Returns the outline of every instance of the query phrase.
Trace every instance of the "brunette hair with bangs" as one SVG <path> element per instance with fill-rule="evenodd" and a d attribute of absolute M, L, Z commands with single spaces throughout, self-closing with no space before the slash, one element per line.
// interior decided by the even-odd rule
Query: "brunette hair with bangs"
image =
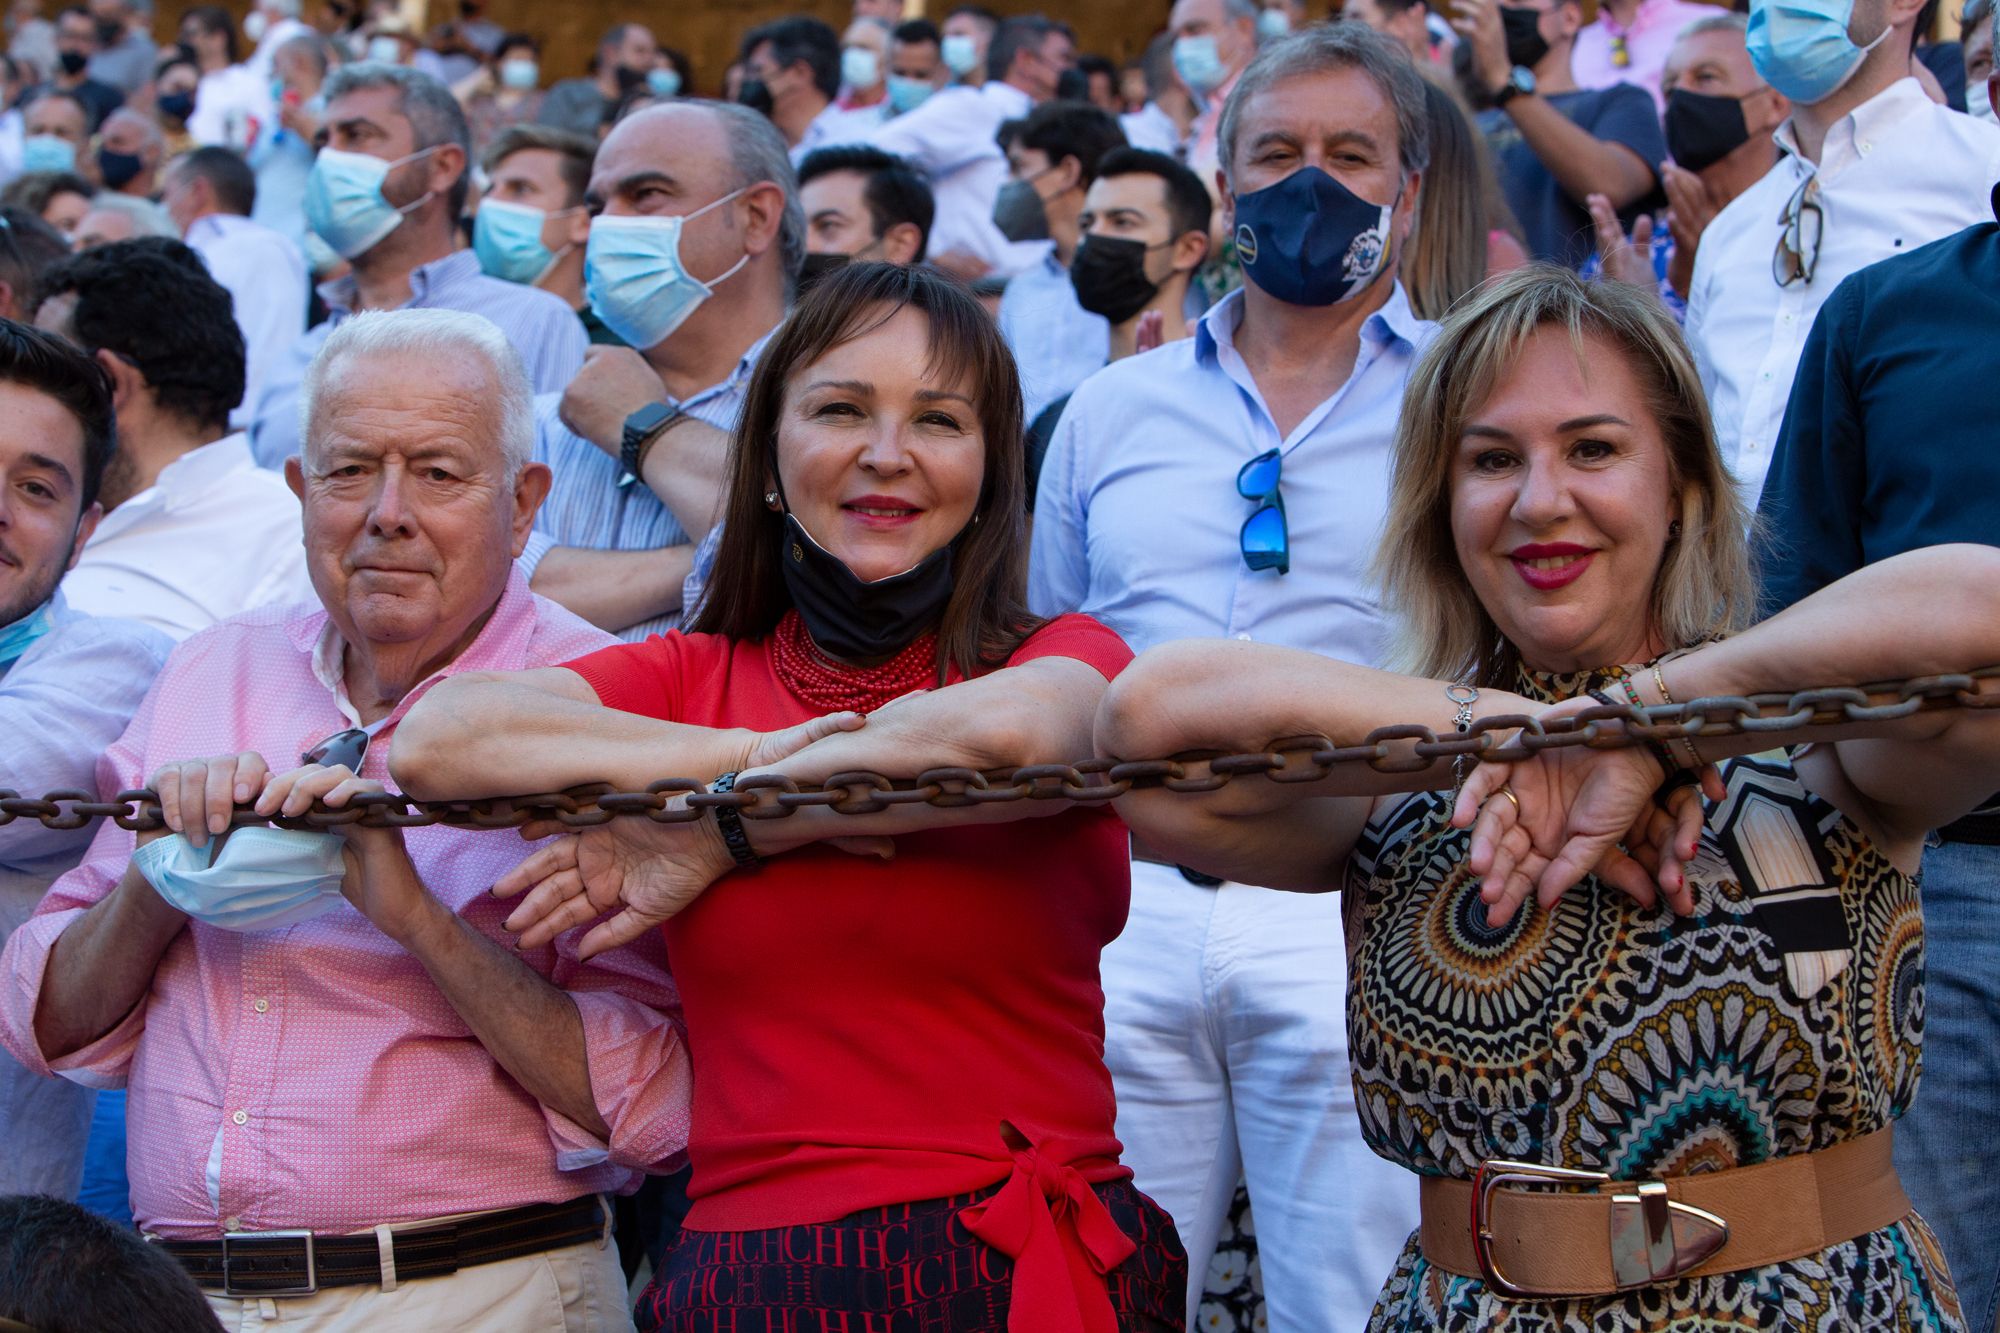
<path fill-rule="evenodd" d="M 938 683 L 952 667 L 968 677 L 999 666 L 1042 624 L 1026 607 L 1027 552 L 1023 406 L 1016 365 L 994 322 L 964 286 L 922 267 L 873 262 L 844 266 L 814 286 L 772 336 L 751 378 L 730 449 L 722 533 L 714 573 L 690 631 L 752 641 L 768 635 L 793 604 L 780 567 L 785 517 L 763 503 L 776 472 L 777 436 L 789 384 L 796 374 L 834 348 L 877 329 L 904 307 L 916 310 L 928 319 L 932 369 L 950 368 L 967 374 L 986 452 L 982 489 L 971 523 L 956 540 L 953 590 L 938 623 Z"/>

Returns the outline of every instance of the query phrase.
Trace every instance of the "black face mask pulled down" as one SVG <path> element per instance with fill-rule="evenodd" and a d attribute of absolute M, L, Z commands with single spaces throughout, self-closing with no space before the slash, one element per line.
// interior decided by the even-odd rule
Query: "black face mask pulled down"
<path fill-rule="evenodd" d="M 910 570 L 871 583 L 860 580 L 842 561 L 819 545 L 790 512 L 785 517 L 780 563 L 783 580 L 813 642 L 825 652 L 843 660 L 861 662 L 889 658 L 910 644 L 937 621 L 949 600 L 954 584 L 953 556 L 956 540 L 927 556 Z"/>
<path fill-rule="evenodd" d="M 1551 46 L 1541 34 L 1539 26 L 1542 10 L 1502 4 L 1497 7 L 1504 29 L 1506 53 L 1510 65 L 1532 70 L 1549 52 Z"/>
<path fill-rule="evenodd" d="M 1673 161 L 1686 170 L 1699 172 L 1723 159 L 1751 138 L 1740 99 L 1676 89 L 1669 93 L 1664 120 L 1667 145 Z"/>
<path fill-rule="evenodd" d="M 1146 277 L 1145 260 L 1148 249 L 1141 240 L 1103 235 L 1085 235 L 1072 260 L 1070 275 L 1080 307 L 1118 326 L 1137 315 L 1157 293 L 1160 286 Z"/>

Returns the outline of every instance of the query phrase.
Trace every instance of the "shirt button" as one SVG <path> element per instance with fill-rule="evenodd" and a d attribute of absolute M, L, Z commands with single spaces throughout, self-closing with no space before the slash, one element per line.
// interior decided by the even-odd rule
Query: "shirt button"
<path fill-rule="evenodd" d="M 269 1008 L 269 1003 L 267 999 L 261 998 L 254 1001 L 253 1008 L 257 1013 L 261 1014 L 267 1012 Z"/>
<path fill-rule="evenodd" d="M 248 1116 L 245 1110 L 239 1109 L 233 1113 L 231 1118 L 234 1124 L 241 1126 L 247 1123 Z"/>
<path fill-rule="evenodd" d="M 239 1216 L 231 1216 L 223 1220 L 223 1224 L 226 1231 L 234 1232 L 240 1229 L 241 1223 Z"/>
<path fill-rule="evenodd" d="M 1246 632 L 1239 632 L 1233 637 L 1237 640 L 1247 642 L 1252 641 L 1252 635 Z"/>

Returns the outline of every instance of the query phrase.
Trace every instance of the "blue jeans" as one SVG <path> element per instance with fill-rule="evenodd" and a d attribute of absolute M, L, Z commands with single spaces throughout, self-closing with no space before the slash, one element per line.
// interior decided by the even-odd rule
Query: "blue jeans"
<path fill-rule="evenodd" d="M 2000 1166 L 1994 1155 L 2000 1140 L 2000 848 L 1932 839 L 1924 855 L 1921 887 L 1927 950 L 1923 1076 L 1915 1105 L 1896 1127 L 1896 1162 L 1907 1191 L 1940 1240 L 1963 1304 L 1967 1328 L 1974 1333 L 1992 1333 L 2000 1316 Z"/>

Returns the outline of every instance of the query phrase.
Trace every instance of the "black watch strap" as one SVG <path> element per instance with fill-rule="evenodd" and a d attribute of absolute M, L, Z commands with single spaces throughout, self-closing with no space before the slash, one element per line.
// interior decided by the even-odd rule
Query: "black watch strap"
<path fill-rule="evenodd" d="M 620 453 L 621 473 L 618 484 L 621 488 L 628 487 L 639 479 L 646 449 L 669 428 L 686 414 L 676 402 L 649 403 L 627 416 L 622 432 Z"/>
<path fill-rule="evenodd" d="M 728 805 L 720 805 L 713 808 L 716 822 L 725 844 L 738 868 L 747 869 L 761 865 L 761 861 L 751 847 L 738 808 Z M 712 794 L 724 794 L 734 790 L 738 772 L 730 772 L 719 776 L 708 785 Z"/>

